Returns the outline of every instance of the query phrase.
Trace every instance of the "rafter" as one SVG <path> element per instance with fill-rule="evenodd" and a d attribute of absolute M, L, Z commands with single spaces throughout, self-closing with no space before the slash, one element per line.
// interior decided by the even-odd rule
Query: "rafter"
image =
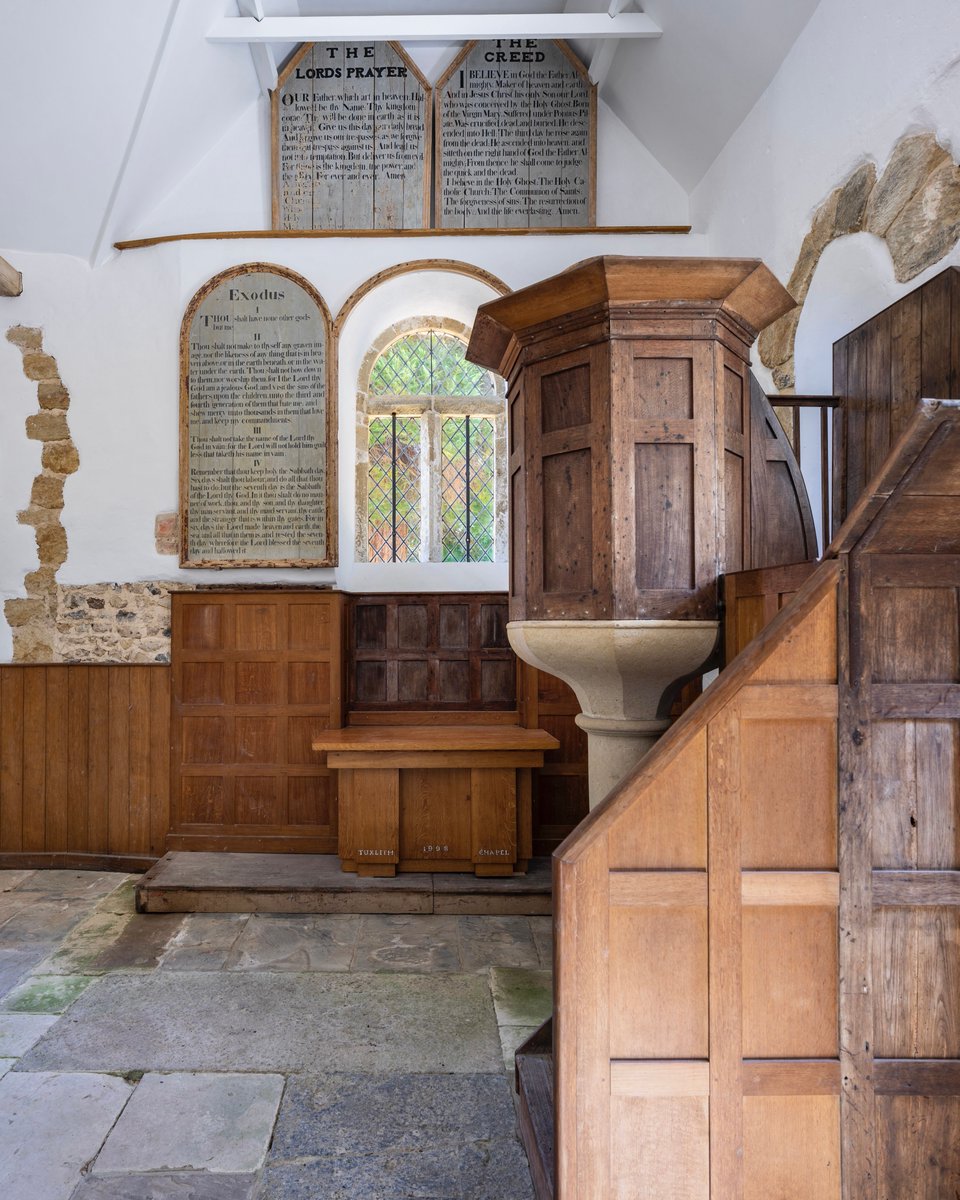
<path fill-rule="evenodd" d="M 8 262 L 0 256 L 0 296 L 14 297 L 22 294 L 22 274 L 18 271 Z"/>
<path fill-rule="evenodd" d="M 251 41 L 250 46 L 251 55 L 263 95 L 266 95 L 277 87 L 278 73 L 272 46 L 265 43 Z M 238 8 L 240 15 L 260 22 L 265 19 L 262 0 L 238 0 Z"/>
<path fill-rule="evenodd" d="M 234 43 L 272 43 L 348 41 L 384 42 L 451 41 L 521 38 L 593 39 L 654 38 L 661 36 L 661 28 L 645 13 L 562 13 L 480 15 L 367 15 L 288 17 L 228 17 L 217 20 L 207 34 L 208 41 Z"/>

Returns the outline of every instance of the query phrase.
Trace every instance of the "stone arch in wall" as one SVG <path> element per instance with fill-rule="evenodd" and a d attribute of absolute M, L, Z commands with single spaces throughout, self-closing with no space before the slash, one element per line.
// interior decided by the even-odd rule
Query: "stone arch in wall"
<path fill-rule="evenodd" d="M 882 239 L 889 250 L 898 282 L 908 282 L 948 254 L 960 237 L 960 168 L 931 131 L 904 136 L 897 142 L 880 177 L 873 162 L 864 162 L 817 207 L 786 287 L 797 302 L 796 308 L 762 332 L 758 344 L 759 359 L 771 371 L 775 386 L 785 394 L 793 390 L 795 381 L 794 347 L 800 316 L 819 260 L 827 246 L 840 237 L 865 231 Z"/>

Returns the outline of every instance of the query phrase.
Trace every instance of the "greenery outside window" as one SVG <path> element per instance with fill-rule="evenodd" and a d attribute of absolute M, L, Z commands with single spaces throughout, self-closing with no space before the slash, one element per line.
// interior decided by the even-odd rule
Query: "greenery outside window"
<path fill-rule="evenodd" d="M 448 321 L 433 323 L 417 321 L 414 328 L 389 330 L 368 355 L 361 378 L 358 479 L 358 559 L 385 562 L 492 562 L 505 560 L 505 405 L 503 380 L 465 360 L 467 330 Z"/>

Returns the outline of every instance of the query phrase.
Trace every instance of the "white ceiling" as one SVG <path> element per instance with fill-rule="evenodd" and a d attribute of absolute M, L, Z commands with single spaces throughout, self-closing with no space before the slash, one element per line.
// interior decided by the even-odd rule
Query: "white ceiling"
<path fill-rule="evenodd" d="M 100 0 L 94 6 L 70 0 L 3 0 L 4 68 L 0 75 L 4 118 L 0 125 L 0 247 L 24 251 L 53 251 L 99 260 L 225 136 L 239 115 L 262 101 L 251 55 L 245 47 L 209 44 L 204 36 L 216 18 L 237 13 L 235 0 Z M 636 137 L 686 190 L 692 189 L 767 86 L 819 0 L 644 0 L 643 8 L 664 29 L 661 39 L 621 41 L 601 95 Z M 320 0 L 262 0 L 266 15 L 390 13 L 489 13 L 605 10 L 610 0 L 421 0 L 398 5 L 387 0 L 352 0 L 336 5 Z M 433 76 L 457 48 L 429 43 L 410 47 L 413 57 Z M 595 46 L 574 45 L 588 64 Z"/>

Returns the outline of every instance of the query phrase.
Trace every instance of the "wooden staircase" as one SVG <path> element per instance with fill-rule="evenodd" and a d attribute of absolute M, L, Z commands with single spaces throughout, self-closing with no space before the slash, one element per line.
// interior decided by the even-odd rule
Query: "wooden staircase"
<path fill-rule="evenodd" d="M 552 1068 L 545 1035 L 517 1053 L 521 1106 L 538 1196 L 571 1199 L 711 1200 L 940 1199 L 960 1194 L 960 621 L 960 401 L 924 402 L 816 570 L 790 602 L 665 736 L 636 772 L 579 826 L 554 855 L 555 995 Z M 554 1073 L 554 1129 L 542 1117 Z"/>

